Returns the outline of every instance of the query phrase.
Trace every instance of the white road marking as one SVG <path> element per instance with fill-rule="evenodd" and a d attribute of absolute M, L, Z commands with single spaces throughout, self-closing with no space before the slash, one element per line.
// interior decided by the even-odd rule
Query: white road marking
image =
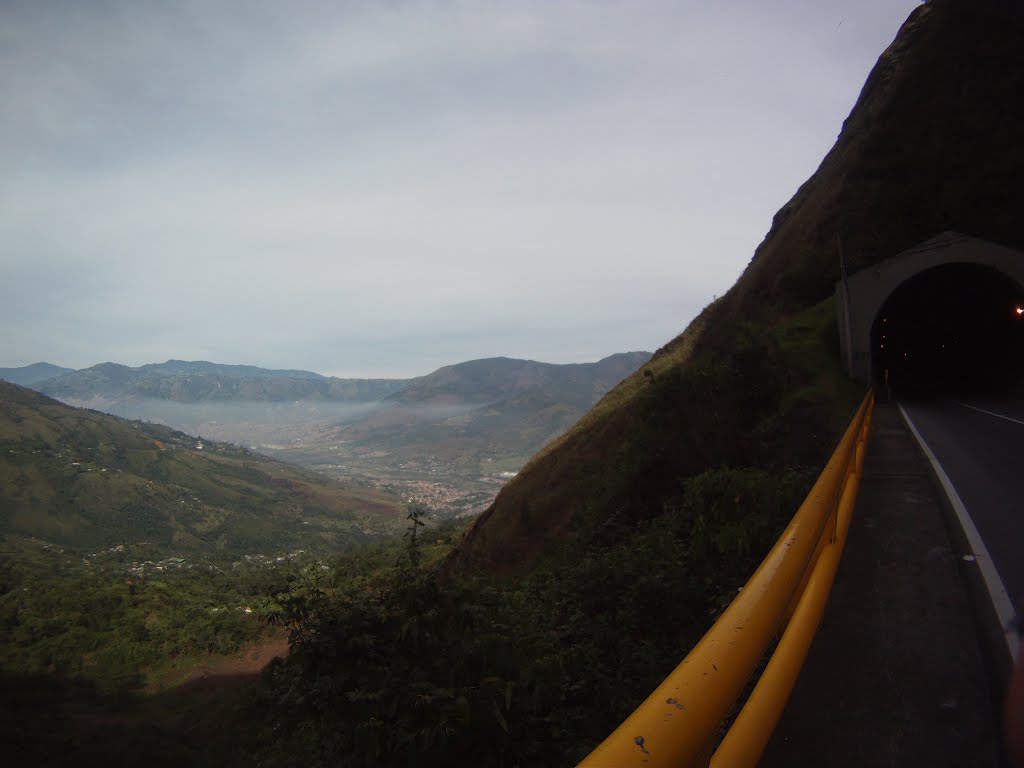
<path fill-rule="evenodd" d="M 977 407 L 961 401 L 955 401 L 960 405 L 967 408 L 992 416 L 1024 426 L 1024 421 L 1023 421 L 991 411 Z"/>
<path fill-rule="evenodd" d="M 1014 624 L 1015 610 L 1006 588 L 993 563 L 990 555 L 971 517 L 949 478 L 902 405 L 897 403 L 900 412 L 933 468 L 951 503 L 980 570 L 983 580 L 1002 630 L 1011 659 L 1016 662 L 1020 644 L 1020 637 Z"/>

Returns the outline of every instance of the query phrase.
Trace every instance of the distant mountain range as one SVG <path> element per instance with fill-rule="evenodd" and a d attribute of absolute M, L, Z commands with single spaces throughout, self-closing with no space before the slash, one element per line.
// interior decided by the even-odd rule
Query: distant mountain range
<path fill-rule="evenodd" d="M 1024 248 L 1021 183 L 1024 167 L 1020 128 L 1024 121 L 1024 16 L 1020 3 L 1003 0 L 934 0 L 917 5 L 870 73 L 834 145 L 811 176 L 778 211 L 740 279 L 635 374 L 610 393 L 604 402 L 503 487 L 493 506 L 481 516 L 450 562 L 451 570 L 520 572 L 550 555 L 631 541 L 624 533 L 667 511 L 690 507 L 685 479 L 748 466 L 780 478 L 802 466 L 823 464 L 863 393 L 852 388 L 840 360 L 834 301 L 836 285 L 846 274 L 873 268 L 943 232 L 956 231 L 1016 249 Z M 733 519 L 724 512 L 707 520 L 712 536 L 725 539 L 735 531 Z M 931 306 L 922 301 L 919 332 L 931 334 Z M 608 600 L 629 600 L 628 588 Z M 1020 355 L 1009 348 L 998 355 Z"/>
<path fill-rule="evenodd" d="M 477 404 L 496 401 L 531 391 L 543 391 L 556 399 L 586 406 L 651 357 L 647 351 L 614 354 L 595 363 L 561 365 L 500 357 L 470 361 L 441 368 L 429 375 L 411 379 L 342 379 L 302 370 L 276 370 L 247 366 L 176 360 L 134 367 L 108 362 L 77 370 L 42 362 L 19 368 L 0 368 L 0 379 L 31 388 L 60 400 L 76 402 L 155 399 L 184 403 L 317 400 L 343 402 L 370 402 L 387 401 L 406 405 Z"/>
<path fill-rule="evenodd" d="M 201 361 L 195 362 L 171 360 L 164 363 L 145 365 L 135 368 L 109 362 L 78 370 L 58 369 L 53 376 L 26 381 L 22 373 L 46 363 L 22 369 L 0 369 L 0 377 L 35 389 L 63 401 L 86 402 L 93 400 L 134 400 L 148 398 L 187 403 L 214 401 L 256 401 L 283 402 L 306 399 L 345 402 L 378 401 L 401 388 L 407 382 L 399 379 L 342 379 L 299 370 L 272 370 L 249 366 L 225 365 Z"/>
<path fill-rule="evenodd" d="M 198 439 L 163 426 L 130 422 L 105 414 L 70 407 L 26 388 L 0 381 L 0 533 L 34 536 L 69 548 L 100 547 L 144 541 L 160 549 L 232 552 L 275 551 L 296 547 L 315 549 L 363 541 L 371 534 L 393 531 L 402 518 L 400 499 L 372 488 L 336 482 L 238 447 Z"/>
<path fill-rule="evenodd" d="M 551 364 L 501 357 L 477 360 L 444 367 L 428 375 L 410 380 L 394 394 L 387 398 L 388 403 L 408 406 L 494 403 L 509 400 L 531 393 L 542 393 L 551 400 L 588 408 L 603 394 L 650 359 L 649 352 L 628 352 L 609 356 L 595 363 L 577 364 Z"/>
<path fill-rule="evenodd" d="M 340 461 L 365 472 L 382 465 L 414 475 L 425 472 L 450 476 L 479 477 L 517 469 L 535 452 L 570 427 L 612 387 L 650 360 L 650 352 L 619 353 L 590 364 L 557 365 L 505 358 L 478 360 L 445 367 L 421 378 L 414 379 L 367 414 L 330 429 L 320 430 L 274 454 L 325 470 Z"/>
<path fill-rule="evenodd" d="M 0 368 L 0 380 L 6 381 L 23 386 L 31 387 L 40 383 L 74 371 L 74 369 L 66 368 L 44 362 L 40 362 L 26 366 L 15 368 Z"/>
<path fill-rule="evenodd" d="M 435 480 L 478 479 L 518 469 L 534 452 L 566 430 L 610 389 L 650 359 L 650 352 L 617 353 L 594 363 L 560 365 L 500 357 L 470 361 L 441 368 L 425 376 L 409 379 L 340 379 L 302 370 L 269 370 L 255 367 L 172 360 L 135 368 L 107 362 L 74 372 L 44 364 L 4 370 L 4 379 L 31 379 L 30 387 L 71 405 L 87 407 L 128 418 L 159 422 L 193 434 L 239 443 L 336 476 L 363 475 Z M 41 378 L 51 369 L 57 376 Z"/>

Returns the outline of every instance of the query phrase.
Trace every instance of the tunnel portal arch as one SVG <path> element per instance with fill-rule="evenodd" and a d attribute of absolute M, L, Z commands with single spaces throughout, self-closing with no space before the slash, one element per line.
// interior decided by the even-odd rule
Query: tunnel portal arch
<path fill-rule="evenodd" d="M 1024 339 L 1024 317 L 1014 317 L 1015 301 L 1024 304 L 1024 253 L 979 239 L 948 232 L 839 281 L 836 287 L 838 320 L 843 357 L 850 376 L 868 385 L 881 382 L 884 364 L 894 362 L 877 346 L 883 343 L 881 325 L 894 321 L 884 319 L 895 310 L 901 322 L 901 343 L 912 345 L 899 351 L 921 353 L 946 341 L 942 336 L 964 338 L 963 354 L 952 361 L 962 369 L 979 363 L 972 354 L 982 352 L 977 343 L 982 338 L 986 344 L 1016 344 L 1015 339 Z M 936 303 L 929 311 L 947 311 L 940 317 L 923 310 L 916 319 L 907 309 L 918 305 L 931 295 Z M 1015 367 L 1024 364 L 1024 348 L 1004 349 L 1007 362 Z M 988 326 L 1002 310 L 1010 320 L 1020 320 L 1015 326 Z M 935 353 L 921 371 L 942 370 L 941 351 Z M 976 347 L 969 355 L 965 351 L 973 338 Z M 908 385 L 911 380 L 903 369 L 903 385 Z M 981 327 L 996 328 L 987 337 Z M 1011 302 L 1001 310 L 995 305 Z"/>

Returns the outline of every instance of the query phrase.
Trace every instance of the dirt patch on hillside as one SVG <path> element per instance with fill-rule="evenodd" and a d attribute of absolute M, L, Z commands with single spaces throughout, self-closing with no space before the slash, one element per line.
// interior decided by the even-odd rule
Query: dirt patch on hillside
<path fill-rule="evenodd" d="M 240 717 L 247 695 L 246 690 L 259 681 L 261 671 L 276 658 L 287 656 L 289 650 L 287 632 L 279 630 L 260 641 L 246 645 L 236 653 L 194 665 L 184 678 L 148 698 L 136 715 L 161 734 L 161 738 L 177 738 L 186 749 L 204 753 L 225 747 L 228 742 L 239 739 L 246 726 Z"/>
<path fill-rule="evenodd" d="M 280 631 L 258 642 L 246 646 L 237 653 L 195 667 L 182 684 L 187 685 L 212 678 L 251 675 L 256 675 L 275 658 L 287 656 L 289 649 L 287 632 Z"/>
<path fill-rule="evenodd" d="M 275 658 L 287 656 L 289 649 L 287 631 L 279 630 L 256 642 L 247 644 L 234 654 L 211 658 L 194 664 L 189 668 L 172 668 L 151 677 L 146 692 L 153 694 L 183 689 L 195 692 L 220 690 L 226 687 L 236 687 L 247 679 L 255 679 L 263 669 Z"/>

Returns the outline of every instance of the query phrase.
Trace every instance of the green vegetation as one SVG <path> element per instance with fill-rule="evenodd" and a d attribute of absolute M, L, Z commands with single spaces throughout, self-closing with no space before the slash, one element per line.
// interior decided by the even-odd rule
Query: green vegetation
<path fill-rule="evenodd" d="M 0 531 L 39 537 L 62 546 L 94 548 L 145 541 L 169 551 L 255 552 L 299 547 L 326 550 L 370 541 L 373 536 L 395 530 L 400 521 L 398 499 L 370 487 L 329 481 L 322 477 L 235 446 L 210 442 L 157 425 L 129 422 L 92 411 L 71 408 L 30 391 L 0 381 Z"/>
<path fill-rule="evenodd" d="M 542 453 L 500 492 L 494 507 L 479 519 L 444 568 L 448 574 L 481 572 L 522 573 L 538 562 L 571 558 L 595 544 L 616 545 L 639 525 L 684 502 L 685 480 L 714 468 L 757 467 L 776 475 L 804 466 L 822 466 L 864 394 L 862 389 L 848 380 L 840 364 L 833 299 L 829 299 L 766 328 L 745 324 L 734 329 L 727 345 L 700 352 L 686 333 L 623 383 L 549 450 Z"/>
<path fill-rule="evenodd" d="M 678 662 L 750 574 L 802 498 L 816 470 L 806 469 L 778 476 L 755 470 L 716 470 L 690 479 L 681 490 L 686 501 L 628 536 L 619 548 L 594 548 L 567 564 L 540 569 L 521 581 L 497 585 L 481 578 L 439 582 L 428 563 L 432 555 L 411 538 L 394 567 L 376 570 L 333 569 L 335 576 L 281 597 L 294 646 L 290 657 L 267 671 L 267 687 L 258 708 L 266 718 L 263 738 L 248 746 L 269 765 L 338 766 L 573 765 L 595 746 Z"/>
<path fill-rule="evenodd" d="M 658 350 L 650 360 L 612 389 L 573 426 L 572 432 L 582 432 L 597 422 L 599 418 L 623 406 L 643 391 L 647 381 L 676 367 L 684 365 L 692 353 L 695 341 L 700 334 L 704 324 L 704 312 L 690 324 L 687 329 L 669 344 Z M 536 461 L 557 449 L 569 437 L 564 435 L 550 443 L 534 455 L 532 461 Z"/>
<path fill-rule="evenodd" d="M 5 667 L 5 683 L 32 717 L 0 719 L 0 736 L 34 764 L 67 764 L 100 754 L 111 764 L 193 764 L 288 766 L 571 765 L 601 741 L 679 661 L 748 576 L 794 511 L 862 395 L 839 365 L 832 293 L 841 253 L 853 270 L 872 265 L 947 228 L 1020 246 L 1018 177 L 1023 156 L 1014 130 L 1021 122 L 1021 16 L 1004 3 L 935 2 L 922 6 L 872 75 L 834 150 L 780 214 L 741 281 L 506 486 L 493 506 L 451 551 L 456 529 L 426 527 L 413 509 L 408 541 L 345 554 L 330 569 L 300 568 L 284 579 L 260 569 L 238 583 L 230 573 L 148 576 L 141 589 L 116 569 L 95 577 L 47 552 L 21 570 L 6 560 L 0 575 L 4 665 L 78 675 L 74 679 L 15 676 Z M 196 450 L 174 434 L 131 425 L 116 433 L 97 415 L 55 413 L 15 389 L 0 413 L 0 518 L 1 529 L 115 544 L 136 525 L 156 542 L 214 552 L 260 542 L 296 540 L 312 512 L 365 527 L 368 519 L 327 515 L 328 486 L 308 475 L 221 446 Z M 125 720 L 124 703 L 101 696 L 102 687 L 134 682 L 135 670 L 171 653 L 198 654 L 234 646 L 259 629 L 236 610 L 262 593 L 268 615 L 288 626 L 293 653 L 270 667 L 244 708 L 163 724 L 140 752 L 125 751 L 123 722 L 135 726 L 150 712 L 138 698 L 139 719 Z M 105 718 L 86 741 L 59 742 L 81 725 L 73 702 L 93 702 Z M 191 753 L 166 736 L 199 733 L 208 728 Z M 345 539 L 326 522 L 316 537 L 332 545 Z M 130 478 L 105 489 L 118 470 Z M 93 665 L 101 658 L 111 672 L 100 675 Z M 183 699 L 153 698 L 178 708 Z"/>
<path fill-rule="evenodd" d="M 1024 117 L 1024 70 L 1016 53 L 1024 42 L 1020 10 L 1007 2 L 968 3 L 936 0 L 918 7 L 872 72 L 837 141 L 816 172 L 779 212 L 740 280 L 681 335 L 612 392 L 581 423 L 540 454 L 502 490 L 450 563 L 452 572 L 520 572 L 606 521 L 624 521 L 627 528 L 677 502 L 680 479 L 720 466 L 757 466 L 777 472 L 793 464 L 820 464 L 834 445 L 858 400 L 837 364 L 833 328 L 819 335 L 843 262 L 851 273 L 869 268 L 949 229 L 1017 248 L 1024 244 L 1018 183 L 1024 155 L 1011 133 Z"/>
<path fill-rule="evenodd" d="M 374 541 L 401 525 L 397 499 L 368 487 L 338 483 L 236 447 L 195 438 L 173 430 L 68 407 L 25 389 L 0 381 L 0 706 L 17 716 L 1 718 L 0 735 L 27 764 L 71 765 L 83 755 L 103 756 L 103 763 L 134 765 L 160 755 L 161 764 L 222 764 L 205 740 L 222 734 L 207 734 L 187 749 L 173 737 L 202 726 L 184 717 L 230 721 L 235 705 L 223 699 L 196 699 L 174 691 L 142 697 L 144 686 L 177 685 L 200 663 L 210 663 L 264 638 L 276 609 L 272 597 L 308 577 L 303 571 L 322 569 L 317 553 L 333 553 Z"/>
<path fill-rule="evenodd" d="M 187 669 L 188 660 L 231 653 L 266 634 L 266 619 L 271 610 L 270 596 L 299 577 L 293 561 L 275 568 L 251 559 L 235 563 L 189 562 L 182 558 L 168 558 L 145 569 L 131 567 L 141 553 L 125 548 L 84 555 L 39 542 L 7 536 L 0 544 L 0 670 L 22 674 L 50 674 L 89 681 L 105 692 L 141 687 L 148 671 L 176 662 Z"/>
<path fill-rule="evenodd" d="M 716 470 L 685 481 L 684 503 L 624 536 L 622 547 L 593 547 L 568 564 L 543 567 L 519 582 L 499 584 L 482 579 L 438 580 L 436 568 L 460 534 L 455 523 L 423 524 L 424 508 L 411 507 L 406 541 L 392 540 L 337 556 L 326 569 L 315 560 L 268 568 L 266 563 L 201 561 L 191 570 L 169 568 L 132 578 L 130 568 L 141 553 L 128 548 L 87 555 L 8 536 L 0 569 L 0 678 L 23 703 L 19 728 L 3 735 L 49 764 L 70 765 L 78 755 L 110 745 L 109 765 L 172 755 L 179 765 L 331 766 L 336 765 L 570 765 L 597 744 L 677 662 L 749 575 L 803 495 L 816 470 L 807 468 L 776 477 L 758 470 Z M 229 699 L 153 689 L 152 678 L 171 679 L 204 660 L 235 651 L 267 632 L 267 621 L 288 626 L 293 653 L 266 670 L 262 687 L 242 689 Z M 147 675 L 153 694 L 140 696 Z"/>
<path fill-rule="evenodd" d="M 321 582 L 345 583 L 351 590 L 394 575 L 402 548 L 399 540 L 390 540 L 326 560 L 310 554 L 249 555 L 233 560 L 205 554 L 162 557 L 153 545 L 117 546 L 97 552 L 75 551 L 44 542 L 10 535 L 0 539 L 0 707 L 7 715 L 0 719 L 0 740 L 13 751 L 14 765 L 74 765 L 86 754 L 106 765 L 131 765 L 156 760 L 158 765 L 244 765 L 245 740 L 263 716 L 245 711 L 245 702 L 253 700 L 257 668 L 244 661 L 255 648 L 281 646 L 281 617 L 295 615 Z M 420 523 L 415 565 L 430 568 L 453 543 L 455 529 Z M 415 518 L 425 510 L 413 507 Z"/>
<path fill-rule="evenodd" d="M 480 481 L 481 476 L 492 478 L 501 471 L 518 471 L 531 455 L 582 417 L 599 397 L 649 359 L 647 352 L 614 354 L 596 363 L 557 365 L 505 358 L 477 360 L 446 367 L 411 382 L 368 415 L 291 446 L 272 450 L 273 455 L 311 467 L 328 469 L 342 463 L 345 472 L 393 479 L 443 481 L 465 490 L 486 491 L 489 487 Z"/>

